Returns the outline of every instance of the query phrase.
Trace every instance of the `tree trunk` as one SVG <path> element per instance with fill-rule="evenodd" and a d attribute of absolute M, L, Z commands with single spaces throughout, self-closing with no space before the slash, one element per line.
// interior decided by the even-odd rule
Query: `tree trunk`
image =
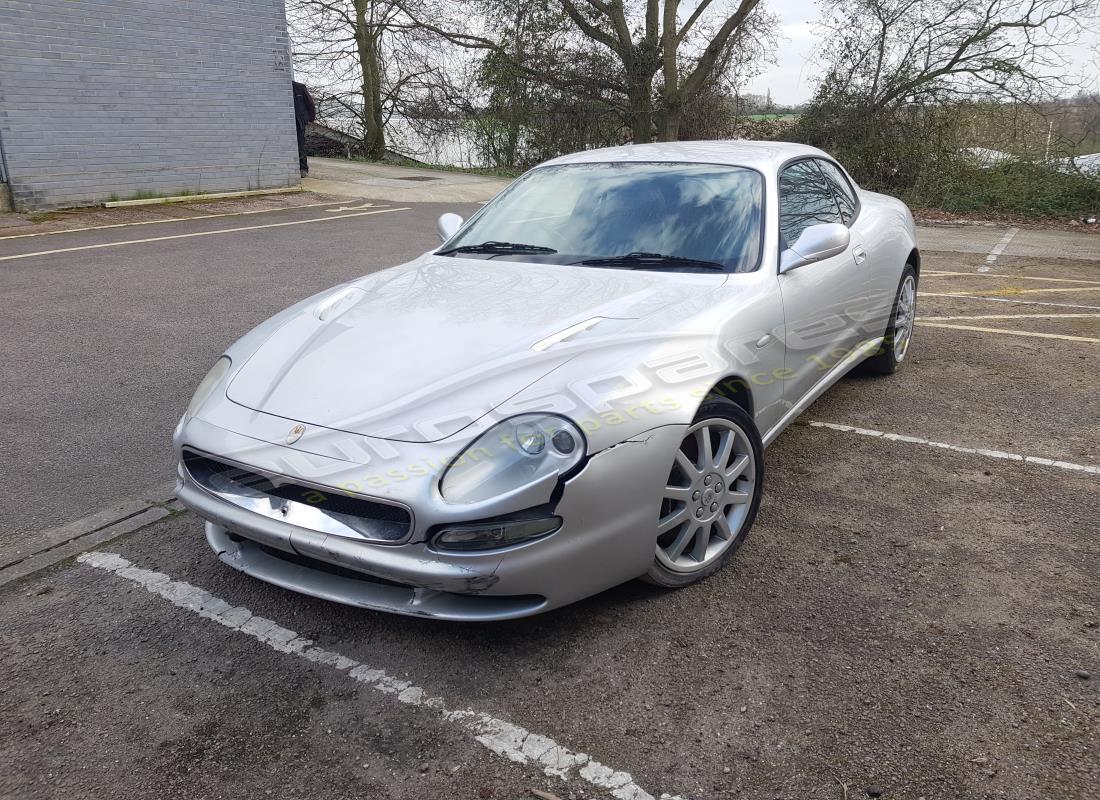
<path fill-rule="evenodd" d="M 507 131 L 505 143 L 505 150 L 503 160 L 506 163 L 499 165 L 508 169 L 512 169 L 516 166 L 520 126 L 519 121 L 514 114 L 509 120 L 507 124 Z"/>
<path fill-rule="evenodd" d="M 633 144 L 649 143 L 653 141 L 652 76 L 647 80 L 631 82 L 628 95 L 629 103 L 628 120 L 631 130 Z"/>
<path fill-rule="evenodd" d="M 660 44 L 660 52 L 663 83 L 662 90 L 662 108 L 659 116 L 658 141 L 673 142 L 678 140 L 682 104 L 681 100 L 678 52 L 680 40 L 677 25 L 677 12 L 678 2 L 665 1 L 663 9 L 663 35 Z"/>
<path fill-rule="evenodd" d="M 521 130 L 521 109 L 526 107 L 525 80 L 516 69 L 511 69 L 510 105 L 511 109 L 507 120 L 503 162 L 500 166 L 511 169 L 516 166 L 518 148 Z M 514 26 L 515 47 L 514 60 L 518 65 L 526 62 L 525 20 L 528 9 L 521 3 L 517 8 Z"/>
<path fill-rule="evenodd" d="M 658 122 L 657 140 L 663 142 L 674 142 L 679 140 L 681 109 L 678 98 L 674 97 L 664 99 L 664 107 L 658 116 Z"/>
<path fill-rule="evenodd" d="M 378 31 L 368 23 L 366 13 L 371 0 L 355 0 L 356 22 L 355 36 L 359 63 L 361 71 L 361 90 L 363 105 L 362 119 L 364 155 L 371 160 L 381 160 L 385 154 L 385 137 L 382 110 L 380 64 L 378 44 Z"/>

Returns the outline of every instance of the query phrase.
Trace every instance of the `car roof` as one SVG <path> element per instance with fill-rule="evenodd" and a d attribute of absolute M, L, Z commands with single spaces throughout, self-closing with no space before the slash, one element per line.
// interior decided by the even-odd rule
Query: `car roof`
<path fill-rule="evenodd" d="M 785 162 L 801 156 L 822 156 L 830 158 L 827 153 L 811 146 L 796 143 L 741 140 L 726 140 L 722 141 L 695 141 L 628 145 L 584 151 L 555 158 L 545 162 L 539 166 L 588 163 L 627 162 L 669 162 L 722 164 L 754 168 L 765 172 L 774 171 Z"/>

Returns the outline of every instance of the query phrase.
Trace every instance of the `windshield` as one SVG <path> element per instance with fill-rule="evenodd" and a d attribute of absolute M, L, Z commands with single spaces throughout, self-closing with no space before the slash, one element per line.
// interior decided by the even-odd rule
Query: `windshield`
<path fill-rule="evenodd" d="M 762 175 L 751 169 L 720 165 L 677 163 L 589 163 L 538 168 L 524 175 L 476 216 L 438 252 L 444 255 L 566 264 L 649 269 L 753 271 L 759 263 L 762 231 Z"/>

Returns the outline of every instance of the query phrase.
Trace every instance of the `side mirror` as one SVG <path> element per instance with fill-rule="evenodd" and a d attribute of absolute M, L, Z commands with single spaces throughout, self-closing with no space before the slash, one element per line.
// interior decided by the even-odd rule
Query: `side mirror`
<path fill-rule="evenodd" d="M 463 218 L 457 214 L 453 213 L 444 213 L 439 218 L 437 224 L 438 232 L 441 242 L 446 242 L 456 233 L 463 223 Z"/>
<path fill-rule="evenodd" d="M 850 231 L 845 225 L 838 223 L 825 223 L 811 226 L 805 229 L 796 242 L 781 254 L 780 265 L 780 274 L 785 273 L 798 268 L 842 253 L 849 247 L 851 239 Z"/>

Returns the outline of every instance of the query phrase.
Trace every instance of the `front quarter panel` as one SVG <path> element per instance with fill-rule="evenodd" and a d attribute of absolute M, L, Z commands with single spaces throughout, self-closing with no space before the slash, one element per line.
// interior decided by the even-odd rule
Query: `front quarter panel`
<path fill-rule="evenodd" d="M 767 429 L 780 417 L 783 409 L 782 305 L 775 274 L 763 269 L 752 273 L 734 274 L 719 288 L 701 295 L 693 305 L 673 307 L 632 327 L 604 337 L 595 333 L 574 338 L 554 350 L 572 358 L 563 367 L 528 387 L 493 412 L 496 419 L 531 411 L 549 411 L 572 418 L 584 429 L 590 455 L 642 435 L 659 426 L 689 424 L 705 396 L 718 386 L 756 413 L 758 428 Z"/>

